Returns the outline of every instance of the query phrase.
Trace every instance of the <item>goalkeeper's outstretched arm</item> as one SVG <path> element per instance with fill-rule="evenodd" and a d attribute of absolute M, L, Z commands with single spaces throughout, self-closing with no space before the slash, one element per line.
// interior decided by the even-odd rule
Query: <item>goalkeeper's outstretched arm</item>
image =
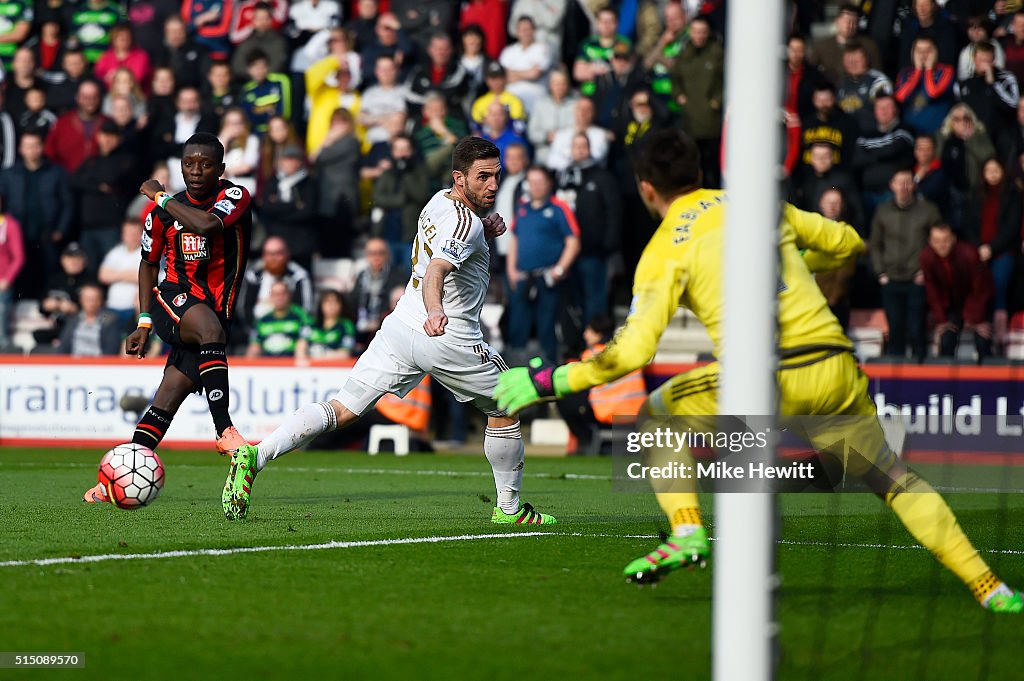
<path fill-rule="evenodd" d="M 827 219 L 819 214 L 802 211 L 787 203 L 784 208 L 781 237 L 785 240 L 787 230 L 792 230 L 796 246 L 804 251 L 803 260 L 811 272 L 822 272 L 838 269 L 866 250 L 863 240 L 853 227 L 848 224 Z"/>

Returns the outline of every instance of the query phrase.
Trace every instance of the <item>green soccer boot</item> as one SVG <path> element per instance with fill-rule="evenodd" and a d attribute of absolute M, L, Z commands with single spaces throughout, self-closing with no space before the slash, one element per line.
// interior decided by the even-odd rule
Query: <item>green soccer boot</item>
<path fill-rule="evenodd" d="M 512 514 L 506 514 L 497 506 L 493 508 L 491 522 L 497 524 L 506 524 L 521 527 L 543 525 L 552 525 L 558 523 L 555 517 L 535 511 L 531 504 L 525 503 L 521 505 L 519 512 Z"/>
<path fill-rule="evenodd" d="M 686 537 L 672 537 L 662 536 L 663 541 L 655 550 L 629 563 L 623 571 L 627 583 L 654 584 L 670 572 L 682 567 L 705 567 L 710 553 L 710 546 L 706 531 L 702 526 Z"/>
<path fill-rule="evenodd" d="M 254 445 L 241 445 L 231 455 L 231 462 L 229 471 L 222 494 L 222 505 L 226 518 L 230 520 L 240 520 L 245 518 L 248 510 L 252 486 L 257 473 L 256 464 L 258 448 Z"/>

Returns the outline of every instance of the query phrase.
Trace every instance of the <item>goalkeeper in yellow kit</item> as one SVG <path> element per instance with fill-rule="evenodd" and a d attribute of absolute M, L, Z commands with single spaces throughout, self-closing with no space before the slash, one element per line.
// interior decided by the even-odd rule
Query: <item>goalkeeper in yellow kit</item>
<path fill-rule="evenodd" d="M 824 416 L 822 430 L 805 429 L 804 434 L 819 451 L 843 438 L 850 450 L 841 456 L 848 473 L 862 478 L 892 509 L 915 538 L 963 581 L 983 607 L 997 612 L 1024 612 L 1024 598 L 994 575 L 967 538 L 944 499 L 923 479 L 907 469 L 885 442 L 865 375 L 859 370 L 849 342 L 815 282 L 813 272 L 836 269 L 864 251 L 864 243 L 852 227 L 785 205 L 779 227 L 780 280 L 778 298 L 779 410 L 782 415 Z M 514 413 L 535 403 L 611 382 L 651 362 L 661 335 L 680 305 L 687 306 L 706 327 L 720 359 L 723 313 L 724 192 L 700 189 L 699 156 L 695 143 L 678 129 L 648 134 L 633 161 L 639 189 L 645 204 L 663 220 L 645 249 L 636 270 L 630 315 L 603 352 L 585 361 L 557 367 L 516 368 L 501 374 L 495 396 L 500 407 Z M 710 552 L 707 534 L 702 524 L 696 489 L 691 485 L 663 488 L 656 495 L 672 526 L 672 535 L 652 552 L 633 561 L 625 568 L 626 579 L 650 582 L 677 568 L 704 562 Z M 647 398 L 638 427 L 657 416 L 706 416 L 716 414 L 720 367 L 716 362 L 673 377 Z"/>

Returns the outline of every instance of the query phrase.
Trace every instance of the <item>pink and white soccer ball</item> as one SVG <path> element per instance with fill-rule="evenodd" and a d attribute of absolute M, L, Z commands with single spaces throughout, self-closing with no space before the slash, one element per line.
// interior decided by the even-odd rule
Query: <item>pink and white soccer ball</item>
<path fill-rule="evenodd" d="M 105 454 L 101 460 L 98 472 L 98 480 L 106 489 L 112 503 L 123 509 L 138 509 L 150 504 L 157 498 L 164 483 L 164 466 L 155 452 L 147 447 L 132 443 L 127 443 L 116 446 Z"/>

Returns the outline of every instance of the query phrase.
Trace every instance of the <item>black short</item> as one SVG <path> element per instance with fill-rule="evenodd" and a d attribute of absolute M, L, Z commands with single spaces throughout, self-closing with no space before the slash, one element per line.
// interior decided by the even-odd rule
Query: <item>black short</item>
<path fill-rule="evenodd" d="M 180 322 L 185 313 L 194 305 L 205 305 L 210 307 L 208 302 L 190 293 L 172 290 L 156 290 L 153 304 L 150 312 L 153 323 L 153 329 L 157 334 L 170 348 L 165 366 L 174 366 L 194 383 L 196 392 L 201 392 L 202 386 L 199 365 L 199 346 L 182 343 L 180 332 Z M 228 325 L 224 316 L 214 311 L 227 334 Z"/>

